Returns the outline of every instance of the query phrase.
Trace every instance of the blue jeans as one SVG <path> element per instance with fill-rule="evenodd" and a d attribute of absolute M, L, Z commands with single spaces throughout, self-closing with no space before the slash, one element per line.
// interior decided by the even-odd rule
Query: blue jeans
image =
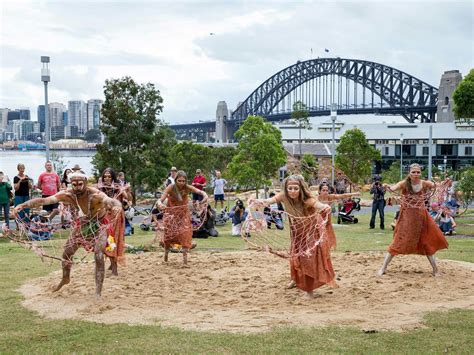
<path fill-rule="evenodd" d="M 385 203 L 384 199 L 380 199 L 378 200 L 373 200 L 372 209 L 372 214 L 370 222 L 370 227 L 373 228 L 375 227 L 375 220 L 377 211 L 379 212 L 380 222 L 380 228 L 384 230 L 384 211 Z"/>
<path fill-rule="evenodd" d="M 0 216 L 2 213 L 2 209 L 4 214 L 6 226 L 9 227 L 9 212 L 10 206 L 8 202 L 6 203 L 0 204 Z"/>
<path fill-rule="evenodd" d="M 451 221 L 447 222 L 441 223 L 440 224 L 439 226 L 443 233 L 448 233 L 453 230 Z"/>
<path fill-rule="evenodd" d="M 15 208 L 16 206 L 29 200 L 29 196 L 16 196 L 15 194 L 14 200 L 14 204 Z M 25 219 L 25 215 L 29 215 L 30 209 L 28 208 L 24 208 L 26 209 L 22 209 L 19 213 L 19 216 L 20 220 L 24 220 Z"/>

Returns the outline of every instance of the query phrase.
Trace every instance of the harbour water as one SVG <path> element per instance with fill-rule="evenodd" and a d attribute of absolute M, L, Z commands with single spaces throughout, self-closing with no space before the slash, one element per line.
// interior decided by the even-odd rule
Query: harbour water
<path fill-rule="evenodd" d="M 25 173 L 36 182 L 40 174 L 45 170 L 44 166 L 46 159 L 46 151 L 31 151 L 9 150 L 2 150 L 0 153 L 0 171 L 4 172 L 12 181 L 17 172 L 17 163 L 23 163 L 26 168 Z M 91 175 L 93 171 L 92 159 L 96 152 L 96 151 L 62 150 L 60 151 L 50 151 L 50 159 L 63 161 L 66 168 L 72 168 L 75 164 L 79 164 L 82 169 L 87 175 Z"/>

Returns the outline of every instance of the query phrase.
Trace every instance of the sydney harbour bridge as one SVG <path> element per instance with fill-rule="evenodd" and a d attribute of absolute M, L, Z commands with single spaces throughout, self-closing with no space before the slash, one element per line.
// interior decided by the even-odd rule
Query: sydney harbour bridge
<path fill-rule="evenodd" d="M 438 99 L 438 88 L 395 68 L 370 61 L 338 58 L 322 58 L 300 61 L 280 71 L 269 78 L 258 87 L 232 112 L 218 116 L 216 120 L 192 123 L 169 125 L 176 133 L 178 139 L 195 139 L 199 141 L 209 141 L 212 135 L 221 141 L 230 141 L 238 128 L 249 115 L 260 115 L 273 122 L 283 121 L 291 118 L 293 105 L 297 100 L 305 104 L 311 117 L 318 116 L 329 116 L 331 109 L 337 110 L 337 115 L 367 114 L 386 115 L 400 115 L 410 122 L 435 122 Z"/>

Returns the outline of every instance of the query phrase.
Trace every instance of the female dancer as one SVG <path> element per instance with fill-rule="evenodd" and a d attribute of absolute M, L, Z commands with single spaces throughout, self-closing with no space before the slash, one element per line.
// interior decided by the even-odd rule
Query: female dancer
<path fill-rule="evenodd" d="M 384 184 L 385 188 L 390 191 L 394 191 L 401 190 L 401 208 L 397 223 L 394 230 L 393 240 L 386 253 L 383 265 L 377 274 L 381 276 L 384 274 L 388 265 L 394 256 L 400 254 L 413 254 L 426 255 L 433 269 L 433 275 L 438 277 L 439 273 L 434 255 L 437 251 L 448 247 L 448 244 L 442 232 L 430 216 L 425 206 L 425 200 L 428 190 L 436 187 L 432 181 L 421 180 L 421 167 L 417 164 L 412 164 L 410 167 L 409 175 L 403 180 L 392 186 Z"/>
<path fill-rule="evenodd" d="M 349 198 L 353 196 L 358 196 L 361 194 L 358 192 L 354 193 L 334 194 L 329 194 L 329 186 L 326 184 L 319 184 L 319 201 L 326 204 L 331 205 L 333 201 Z M 336 247 L 336 238 L 334 230 L 332 226 L 331 215 L 329 214 L 327 223 L 326 224 L 326 228 L 327 238 L 330 244 L 331 249 Z"/>
<path fill-rule="evenodd" d="M 306 291 L 307 297 L 313 298 L 313 290 L 327 284 L 335 286 L 334 278 L 335 276 L 330 256 L 330 243 L 325 240 L 318 244 L 309 255 L 296 250 L 300 244 L 300 239 L 306 237 L 307 230 L 314 230 L 316 240 L 320 240 L 323 230 L 311 228 L 317 221 L 314 217 L 318 211 L 324 214 L 330 214 L 331 208 L 327 205 L 319 202 L 317 198 L 313 197 L 302 176 L 298 175 L 291 175 L 284 181 L 284 191 L 279 193 L 275 196 L 264 200 L 250 200 L 249 203 L 258 203 L 268 206 L 272 204 L 282 202 L 286 211 L 290 217 L 290 227 L 291 233 L 292 251 L 299 254 L 295 256 L 290 256 L 290 268 L 292 281 L 288 287 L 291 288 L 295 286 L 302 290 Z"/>
<path fill-rule="evenodd" d="M 205 192 L 187 184 L 187 176 L 185 172 L 181 170 L 177 172 L 174 183 L 167 186 L 157 204 L 159 209 L 165 209 L 163 220 L 164 226 L 164 235 L 162 240 L 165 250 L 164 261 L 167 262 L 169 250 L 172 244 L 178 244 L 182 245 L 183 259 L 183 264 L 187 264 L 187 251 L 192 248 L 192 234 L 193 230 L 188 203 L 188 196 L 190 192 L 204 196 L 201 203 L 207 202 L 207 196 Z M 167 207 L 162 203 L 168 198 Z"/>

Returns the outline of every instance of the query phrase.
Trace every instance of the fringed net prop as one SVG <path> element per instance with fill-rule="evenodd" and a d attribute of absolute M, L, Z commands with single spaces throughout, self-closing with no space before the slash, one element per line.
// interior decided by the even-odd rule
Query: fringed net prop
<path fill-rule="evenodd" d="M 186 245 L 187 242 L 191 243 L 193 231 L 200 229 L 207 217 L 208 202 L 194 201 L 187 203 L 189 204 L 174 206 L 164 207 L 158 215 L 157 222 L 154 222 L 155 236 L 151 244 L 153 245 L 157 243 L 162 246 L 168 245 L 180 245 L 184 247 L 191 247 L 191 245 Z"/>
<path fill-rule="evenodd" d="M 17 230 L 4 228 L 4 233 L 10 240 L 27 249 L 33 250 L 44 261 L 49 260 L 73 263 L 82 262 L 92 252 L 99 238 L 107 238 L 105 254 L 109 255 L 115 253 L 118 246 L 119 240 L 124 239 L 119 237 L 119 233 L 123 233 L 123 230 L 114 230 L 114 226 L 120 226 L 123 222 L 123 214 L 119 214 L 113 218 L 107 215 L 100 219 L 94 218 L 79 217 L 77 210 L 69 205 L 61 203 L 59 205 L 60 216 L 66 221 L 64 224 L 60 222 L 50 222 L 48 218 L 32 210 L 28 214 L 24 213 L 15 215 L 15 221 L 17 226 Z M 75 255 L 73 259 L 67 260 L 63 259 L 63 250 L 77 250 L 82 250 Z"/>
<path fill-rule="evenodd" d="M 102 179 L 99 179 L 97 184 L 96 187 L 97 189 L 103 192 L 109 197 L 116 199 L 122 202 L 126 201 L 127 199 L 128 191 L 130 188 L 130 184 L 122 182 L 114 182 L 108 185 L 103 183 Z M 123 206 L 126 207 L 128 206 Z"/>
<path fill-rule="evenodd" d="M 395 195 L 395 199 L 400 206 L 406 208 L 413 208 L 418 209 L 427 208 L 433 203 L 437 203 L 438 205 L 442 205 L 446 203 L 449 188 L 451 181 L 448 179 L 445 180 L 437 183 L 436 182 L 434 188 L 425 191 L 420 193 L 408 194 L 403 194 L 398 191 L 394 191 L 388 190 L 391 194 Z"/>
<path fill-rule="evenodd" d="M 248 219 L 242 223 L 241 235 L 250 248 L 263 251 L 267 251 L 284 258 L 296 258 L 302 256 L 306 257 L 312 255 L 318 246 L 328 243 L 326 236 L 326 227 L 329 215 L 325 212 L 316 212 L 308 216 L 294 216 L 284 211 L 268 209 L 263 212 L 262 206 L 257 203 L 252 203 L 249 207 L 250 211 Z"/>

